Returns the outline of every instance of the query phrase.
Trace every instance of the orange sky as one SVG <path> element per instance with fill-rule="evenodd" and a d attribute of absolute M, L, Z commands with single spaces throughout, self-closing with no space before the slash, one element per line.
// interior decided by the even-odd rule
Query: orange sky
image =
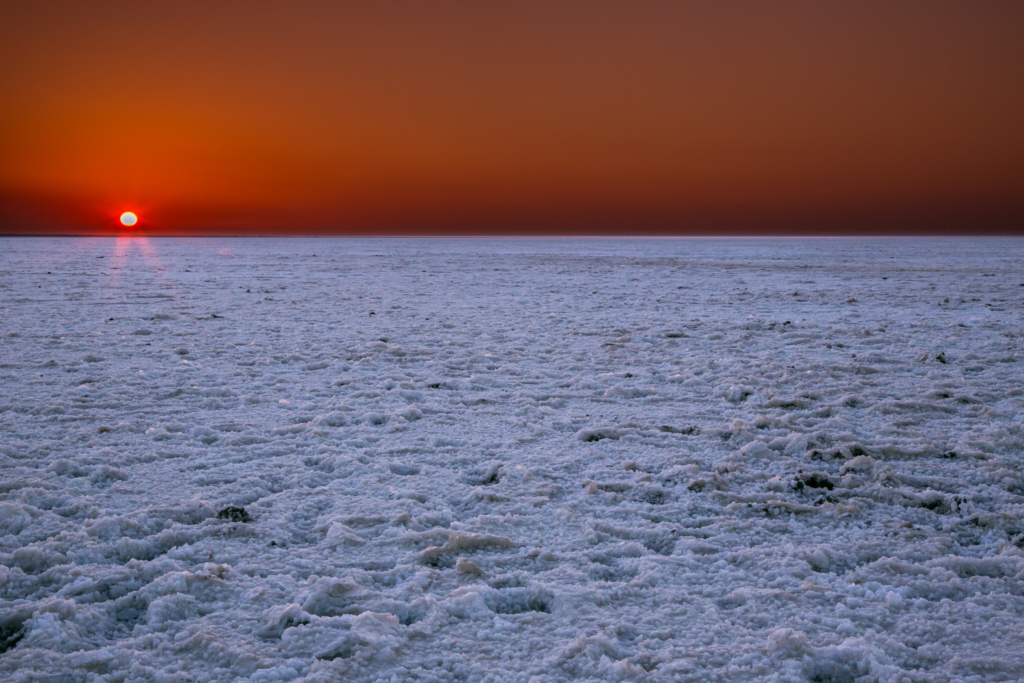
<path fill-rule="evenodd" d="M 0 232 L 96 233 L 115 229 L 118 213 L 134 209 L 149 233 L 387 232 L 578 233 L 1024 232 L 1024 2 L 865 1 L 855 2 L 379 2 L 8 2 L 0 11 Z"/>

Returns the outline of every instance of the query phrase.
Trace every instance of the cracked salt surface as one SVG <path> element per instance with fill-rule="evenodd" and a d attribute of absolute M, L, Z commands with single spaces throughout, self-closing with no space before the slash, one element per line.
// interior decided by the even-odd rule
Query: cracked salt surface
<path fill-rule="evenodd" d="M 746 681 L 988 681 L 1024 677 L 1024 478 L 1022 474 L 1024 243 L 1020 240 L 128 240 L 0 239 L 0 679 L 12 681 Z"/>

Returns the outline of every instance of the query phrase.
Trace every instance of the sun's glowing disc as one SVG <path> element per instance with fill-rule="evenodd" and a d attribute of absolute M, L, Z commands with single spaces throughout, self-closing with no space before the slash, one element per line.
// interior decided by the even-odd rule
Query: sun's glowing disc
<path fill-rule="evenodd" d="M 128 226 L 134 226 L 137 222 L 137 217 L 134 213 L 130 212 L 124 212 L 120 217 L 120 221 L 123 225 Z"/>

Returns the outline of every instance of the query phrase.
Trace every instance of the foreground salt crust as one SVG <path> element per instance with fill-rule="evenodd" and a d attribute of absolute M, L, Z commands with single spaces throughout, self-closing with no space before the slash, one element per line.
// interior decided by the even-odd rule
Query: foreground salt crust
<path fill-rule="evenodd" d="M 0 242 L 0 679 L 15 681 L 674 681 L 678 680 L 889 681 L 1012 680 L 1024 676 L 1024 478 L 1022 474 L 1024 243 L 1018 240 L 143 240 L 5 239 Z"/>

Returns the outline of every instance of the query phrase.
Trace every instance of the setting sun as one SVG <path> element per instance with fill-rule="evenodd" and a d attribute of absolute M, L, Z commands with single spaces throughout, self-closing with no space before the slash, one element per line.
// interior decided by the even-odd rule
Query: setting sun
<path fill-rule="evenodd" d="M 128 226 L 134 226 L 137 222 L 137 217 L 134 213 L 130 212 L 124 212 L 120 217 L 120 221 L 123 225 Z"/>

